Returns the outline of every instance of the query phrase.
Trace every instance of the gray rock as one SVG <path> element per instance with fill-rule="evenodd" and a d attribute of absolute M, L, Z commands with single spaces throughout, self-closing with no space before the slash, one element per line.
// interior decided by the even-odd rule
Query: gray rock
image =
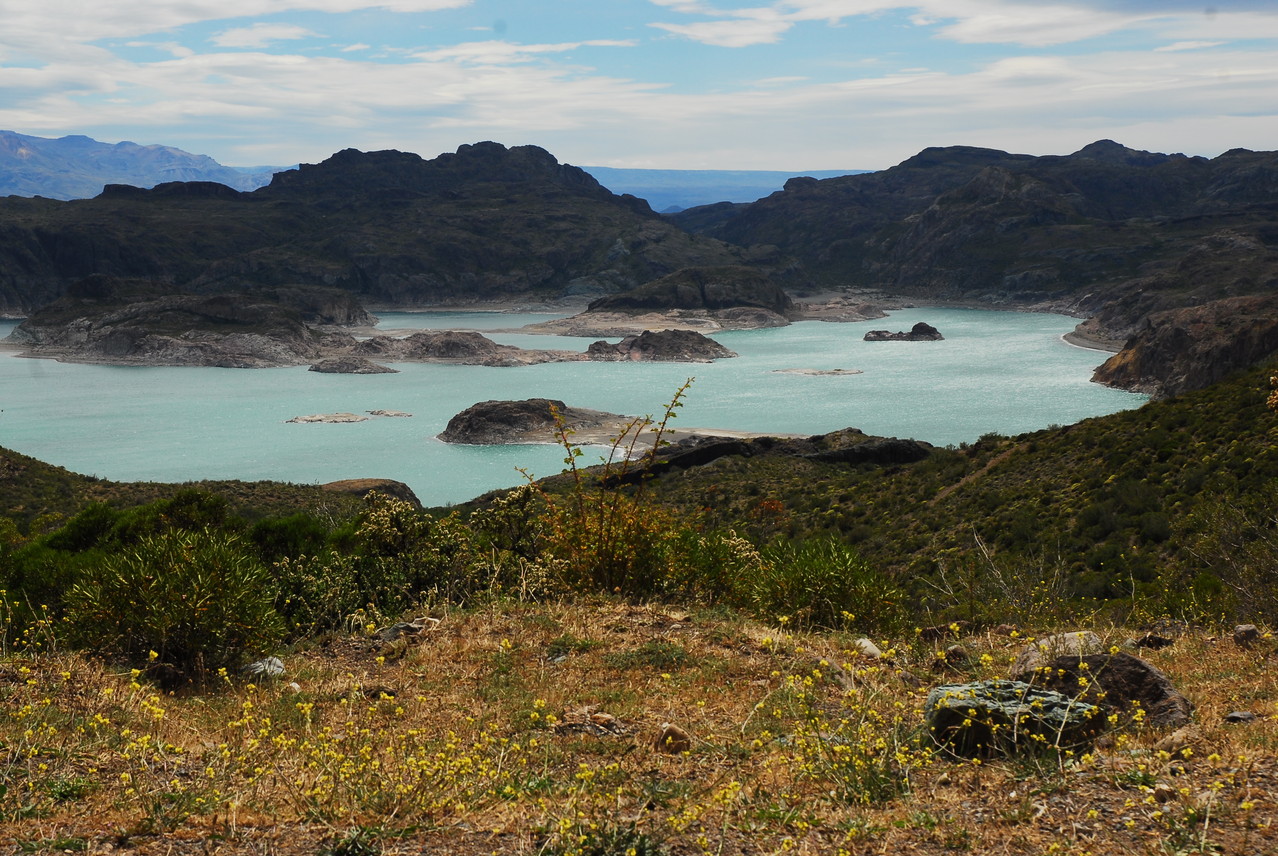
<path fill-rule="evenodd" d="M 1253 624 L 1240 624 L 1235 627 L 1233 633 L 1233 639 L 1236 645 L 1240 647 L 1247 648 L 1251 647 L 1260 640 L 1261 636 L 1260 632 L 1257 626 Z"/>
<path fill-rule="evenodd" d="M 1194 706 L 1187 698 L 1174 688 L 1168 676 L 1147 662 L 1130 654 L 1120 652 L 1096 654 L 1060 656 L 1036 668 L 1021 672 L 1013 671 L 1014 678 L 1100 705 L 1111 711 L 1130 714 L 1138 707 L 1143 710 L 1145 723 L 1154 725 L 1176 727 L 1189 724 Z"/>
<path fill-rule="evenodd" d="M 1104 647 L 1103 641 L 1092 631 L 1078 631 L 1053 635 L 1034 641 L 1023 650 L 1012 666 L 1011 675 L 1018 680 L 1024 680 L 1022 676 L 1032 672 L 1050 660 L 1066 656 L 1078 657 L 1101 652 Z"/>
<path fill-rule="evenodd" d="M 882 659 L 884 656 L 880 648 L 871 640 L 863 637 L 858 639 L 853 642 L 851 648 L 856 651 L 862 656 L 871 659 Z"/>
<path fill-rule="evenodd" d="M 285 674 L 285 665 L 279 658 L 271 656 L 246 665 L 241 670 L 241 674 L 247 677 L 260 678 L 269 678 L 273 679 L 281 677 Z"/>
<path fill-rule="evenodd" d="M 1098 706 L 1020 681 L 989 680 L 980 682 L 936 687 L 928 694 L 924 714 L 925 723 L 934 741 L 953 755 L 968 757 L 1008 754 L 1052 746 L 1061 748 L 1085 745 L 1102 730 L 1106 720 Z"/>

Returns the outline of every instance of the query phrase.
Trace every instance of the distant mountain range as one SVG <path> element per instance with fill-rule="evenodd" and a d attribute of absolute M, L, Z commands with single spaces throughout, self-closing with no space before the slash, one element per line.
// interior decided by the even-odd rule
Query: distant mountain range
<path fill-rule="evenodd" d="M 223 166 L 209 156 L 192 154 L 176 148 L 159 145 L 139 145 L 133 142 L 103 143 L 79 134 L 53 139 L 30 136 L 0 129 L 0 196 L 37 196 L 65 200 L 96 197 L 106 184 L 121 184 L 147 188 L 171 181 L 214 181 L 245 192 L 269 184 L 273 173 L 292 167 L 260 167 L 236 168 Z"/>
<path fill-rule="evenodd" d="M 251 191 L 269 184 L 273 174 L 296 166 L 228 167 L 205 155 L 192 154 L 174 147 L 126 142 L 110 144 L 79 135 L 50 139 L 0 130 L 0 195 L 37 196 L 62 200 L 96 197 L 108 183 L 148 188 L 171 181 L 213 181 L 241 191 Z M 616 194 L 630 194 L 646 200 L 655 211 L 667 213 L 718 202 L 748 203 L 781 189 L 788 178 L 797 175 L 825 178 L 864 172 L 859 170 L 799 172 L 730 170 L 671 170 L 582 167 Z"/>

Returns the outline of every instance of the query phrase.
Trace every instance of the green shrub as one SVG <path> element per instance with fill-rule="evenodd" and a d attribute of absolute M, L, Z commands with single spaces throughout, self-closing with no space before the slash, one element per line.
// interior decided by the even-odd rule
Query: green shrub
<path fill-rule="evenodd" d="M 171 531 L 144 537 L 137 545 L 106 557 L 102 563 L 85 571 L 83 579 L 72 587 L 67 597 L 70 640 L 79 646 L 124 657 L 136 663 L 156 662 L 193 677 L 207 670 L 236 665 L 269 649 L 282 636 L 282 623 L 274 607 L 276 589 L 268 570 L 252 556 L 239 537 L 207 531 Z"/>
<path fill-rule="evenodd" d="M 819 537 L 800 542 L 777 542 L 763 551 L 763 560 L 756 573 L 738 580 L 738 598 L 758 615 L 767 618 L 788 617 L 797 624 L 824 627 L 843 627 L 851 621 L 862 633 L 897 630 L 904 618 L 904 594 L 891 580 L 871 567 L 853 548 L 833 537 Z"/>

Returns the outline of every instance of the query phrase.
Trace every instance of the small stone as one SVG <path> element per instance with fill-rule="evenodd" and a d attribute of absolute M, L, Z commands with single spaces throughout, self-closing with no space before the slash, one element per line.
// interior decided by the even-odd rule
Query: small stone
<path fill-rule="evenodd" d="M 1257 626 L 1253 624 L 1242 624 L 1235 627 L 1233 633 L 1233 639 L 1236 645 L 1243 648 L 1249 648 L 1259 641 L 1261 635 Z"/>
<path fill-rule="evenodd" d="M 950 637 L 959 635 L 970 627 L 970 622 L 961 620 L 949 624 L 945 624 L 924 628 L 919 631 L 919 639 L 931 642 Z"/>
<path fill-rule="evenodd" d="M 1175 755 L 1199 742 L 1202 736 L 1197 726 L 1190 725 L 1177 730 L 1159 740 L 1154 746 L 1155 750 Z"/>
<path fill-rule="evenodd" d="M 1234 711 L 1224 716 L 1224 721 L 1228 723 L 1249 723 L 1255 721 L 1259 718 L 1257 714 L 1247 711 Z"/>
<path fill-rule="evenodd" d="M 669 754 L 679 754 L 690 751 L 692 747 L 692 739 L 690 734 L 679 726 L 669 723 L 663 723 L 661 731 L 654 742 L 654 747 L 657 751 Z"/>
<path fill-rule="evenodd" d="M 1149 633 L 1133 641 L 1134 647 L 1141 648 L 1147 648 L 1153 650 L 1158 650 L 1173 645 L 1175 640 L 1167 637 L 1152 633 Z"/>
<path fill-rule="evenodd" d="M 948 647 L 944 652 L 944 658 L 947 663 L 951 665 L 957 665 L 967 661 L 969 657 L 967 650 L 963 646 L 955 644 Z"/>
<path fill-rule="evenodd" d="M 285 674 L 285 666 L 280 659 L 272 656 L 249 664 L 242 668 L 241 672 L 245 677 L 262 678 L 279 678 Z"/>
<path fill-rule="evenodd" d="M 1159 782 L 1153 787 L 1153 795 L 1156 801 L 1163 803 L 1175 798 L 1177 791 L 1174 787 L 1167 783 Z"/>
<path fill-rule="evenodd" d="M 856 640 L 852 643 L 852 649 L 864 657 L 871 659 L 882 659 L 884 655 L 875 643 L 869 639 L 864 637 Z"/>
<path fill-rule="evenodd" d="M 994 635 L 1005 636 L 1010 636 L 1017 631 L 1016 625 L 1004 623 L 996 626 L 989 631 Z"/>

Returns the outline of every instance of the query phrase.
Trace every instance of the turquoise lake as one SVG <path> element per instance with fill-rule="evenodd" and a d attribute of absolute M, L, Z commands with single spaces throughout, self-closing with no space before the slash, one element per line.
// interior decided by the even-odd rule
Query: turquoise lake
<path fill-rule="evenodd" d="M 913 438 L 939 445 L 957 445 L 989 432 L 1015 434 L 1140 406 L 1147 397 L 1090 384 L 1091 372 L 1107 355 L 1061 341 L 1078 320 L 1060 315 L 921 307 L 893 312 L 888 319 L 854 323 L 800 322 L 784 328 L 719 333 L 713 337 L 741 356 L 709 364 L 575 362 L 511 368 L 394 364 L 399 374 L 337 375 L 309 372 L 305 367 L 257 370 L 96 366 L 27 359 L 0 351 L 0 445 L 75 471 L 116 480 L 270 479 L 312 484 L 357 477 L 386 477 L 406 482 L 428 506 L 464 501 L 485 491 L 521 482 L 518 466 L 539 477 L 561 470 L 563 451 L 553 446 L 472 447 L 447 445 L 435 439 L 452 415 L 481 400 L 544 397 L 561 399 L 570 405 L 633 415 L 658 413 L 685 379 L 695 378 L 675 424 L 682 429 L 702 427 L 812 434 L 853 426 L 871 434 Z M 487 313 L 381 313 L 383 329 L 506 329 L 555 316 Z M 294 416 L 377 409 L 407 411 L 413 418 L 377 418 L 351 424 L 288 424 Z M 919 320 L 939 328 L 944 342 L 862 342 L 869 329 L 907 330 Z M 590 339 L 486 331 L 497 342 L 530 347 L 584 350 Z M 861 375 L 817 376 L 780 372 L 785 369 L 860 369 Z M 15 325 L 0 321 L 0 338 Z"/>

